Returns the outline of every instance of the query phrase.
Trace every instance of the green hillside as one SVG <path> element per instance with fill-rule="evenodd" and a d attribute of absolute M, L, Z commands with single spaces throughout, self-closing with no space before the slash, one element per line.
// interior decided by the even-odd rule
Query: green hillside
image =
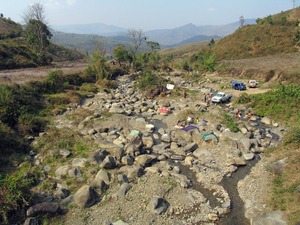
<path fill-rule="evenodd" d="M 300 8 L 294 9 L 261 19 L 257 19 L 258 24 L 254 25 L 247 25 L 237 30 L 232 34 L 220 39 L 217 43 L 210 48 L 208 48 L 208 43 L 209 41 L 190 44 L 174 48 L 165 49 L 159 52 L 166 54 L 172 53 L 176 57 L 180 58 L 185 57 L 185 58 L 201 50 L 205 53 L 209 52 L 215 54 L 217 61 L 225 60 L 242 59 L 252 58 L 285 53 L 294 53 L 299 51 L 299 45 L 300 37 L 298 32 L 300 31 L 299 23 L 300 17 Z"/>
<path fill-rule="evenodd" d="M 0 18 L 0 38 L 1 36 L 0 45 L 0 70 L 11 69 L 23 68 L 43 66 L 50 65 L 52 61 L 58 62 L 61 61 L 82 59 L 86 56 L 79 51 L 72 49 L 63 47 L 52 43 L 46 48 L 44 53 L 37 52 L 29 45 L 26 42 L 21 36 L 22 29 L 21 25 L 16 23 L 10 19 Z"/>
<path fill-rule="evenodd" d="M 128 42 L 128 38 L 122 37 L 117 37 L 109 38 L 97 35 L 87 34 L 83 34 L 67 33 L 50 30 L 53 35 L 52 39 L 56 44 L 71 48 L 75 48 L 85 53 L 88 52 L 90 55 L 94 49 L 94 41 L 100 42 L 104 44 L 108 54 L 113 54 L 113 49 L 117 46 L 124 45 L 128 50 L 131 45 L 130 39 Z M 144 42 L 140 48 L 139 47 L 139 52 L 150 51 L 150 49 Z"/>
<path fill-rule="evenodd" d="M 0 40 L 6 39 L 13 38 L 20 36 L 21 32 L 22 32 L 22 28 L 20 24 L 18 24 L 13 21 L 9 19 L 4 18 L 0 18 Z"/>

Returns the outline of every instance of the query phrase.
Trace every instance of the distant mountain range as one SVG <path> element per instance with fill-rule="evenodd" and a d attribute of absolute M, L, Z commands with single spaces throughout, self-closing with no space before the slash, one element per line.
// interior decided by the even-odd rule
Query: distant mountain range
<path fill-rule="evenodd" d="M 212 39 L 217 39 L 228 35 L 232 33 L 239 28 L 240 22 L 238 21 L 233 23 L 224 25 L 215 25 L 197 26 L 191 23 L 177 28 L 171 29 L 163 29 L 159 30 L 145 31 L 145 34 L 148 38 L 148 40 L 158 42 L 162 48 L 175 47 L 191 43 L 203 41 Z M 130 40 L 126 37 L 127 29 L 111 25 L 106 25 L 102 23 L 97 23 L 93 24 L 79 24 L 56 26 L 55 25 L 49 26 L 53 29 L 60 32 L 55 33 L 61 35 L 60 31 L 61 32 L 68 33 L 72 33 L 75 39 L 76 34 L 83 34 L 87 35 L 85 38 L 89 37 L 88 35 L 96 35 L 105 36 L 107 41 L 109 39 L 118 42 L 114 44 L 125 42 L 130 42 Z M 244 25 L 249 24 L 256 24 L 255 19 L 245 19 Z M 58 41 L 54 33 L 53 40 L 57 42 Z M 64 45 L 62 39 L 57 43 Z M 71 45 L 77 47 L 75 40 Z"/>

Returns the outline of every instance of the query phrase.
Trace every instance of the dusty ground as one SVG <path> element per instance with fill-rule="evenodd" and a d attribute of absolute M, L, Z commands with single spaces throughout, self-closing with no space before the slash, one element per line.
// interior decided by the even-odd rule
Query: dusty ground
<path fill-rule="evenodd" d="M 64 62 L 66 63 L 53 64 L 53 66 L 34 68 L 21 69 L 11 70 L 0 71 L 0 85 L 3 84 L 14 84 L 12 83 L 22 84 L 27 82 L 32 81 L 42 80 L 48 75 L 49 71 L 62 70 L 64 74 L 72 73 L 81 72 L 85 70 L 87 66 L 87 63 L 83 62 L 76 63 L 68 62 Z"/>

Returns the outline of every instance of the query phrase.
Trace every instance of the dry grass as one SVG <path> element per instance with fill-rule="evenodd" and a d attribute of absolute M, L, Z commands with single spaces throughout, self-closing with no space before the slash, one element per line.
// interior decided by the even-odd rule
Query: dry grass
<path fill-rule="evenodd" d="M 63 71 L 64 74 L 75 73 L 81 72 L 85 70 L 87 66 L 87 63 L 81 62 L 76 63 L 72 62 L 65 62 L 63 63 L 59 63 L 55 64 L 55 68 L 51 66 L 35 68 L 25 69 L 6 70 L 0 72 L 0 85 L 3 84 L 11 85 L 11 84 L 15 83 L 19 84 L 23 84 L 27 83 L 31 81 L 41 81 L 45 79 L 49 72 L 50 71 L 55 71 L 59 69 Z"/>

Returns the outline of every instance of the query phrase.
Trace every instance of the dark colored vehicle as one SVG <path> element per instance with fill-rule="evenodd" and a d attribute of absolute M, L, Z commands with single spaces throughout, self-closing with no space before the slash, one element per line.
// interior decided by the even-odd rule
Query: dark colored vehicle
<path fill-rule="evenodd" d="M 239 91 L 243 90 L 246 90 L 246 85 L 242 82 L 232 82 L 232 88 L 236 90 L 241 90 Z"/>

